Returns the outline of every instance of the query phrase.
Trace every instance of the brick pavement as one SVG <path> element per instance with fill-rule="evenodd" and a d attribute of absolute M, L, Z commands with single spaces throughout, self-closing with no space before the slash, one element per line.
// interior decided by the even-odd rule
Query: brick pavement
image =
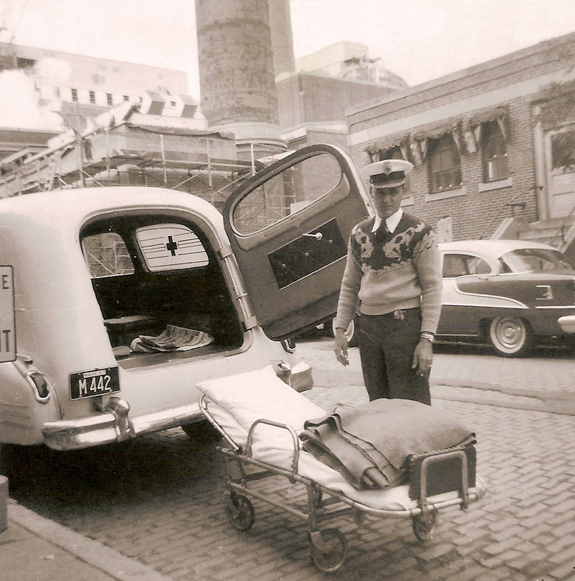
<path fill-rule="evenodd" d="M 444 385 L 496 387 L 500 389 L 521 389 L 531 391 L 542 391 L 566 394 L 575 394 L 575 382 L 573 378 L 573 368 L 575 364 L 575 354 L 560 350 L 540 349 L 533 358 L 505 358 L 491 355 L 489 348 L 479 347 L 473 349 L 454 346 L 436 346 L 431 378 Z M 325 339 L 319 341 L 299 343 L 298 354 L 315 368 L 328 369 L 338 372 L 344 370 L 357 375 L 353 380 L 357 386 L 362 383 L 358 348 L 350 349 L 350 366 L 346 369 L 335 363 L 335 357 L 332 351 L 333 340 Z"/>
<path fill-rule="evenodd" d="M 434 538 L 423 545 L 416 540 L 407 519 L 368 519 L 362 528 L 345 519 L 332 523 L 347 535 L 349 546 L 347 562 L 332 578 L 347 581 L 416 581 L 429 579 L 451 581 L 556 581 L 575 578 L 575 449 L 571 443 L 575 419 L 570 415 L 527 409 L 522 401 L 516 406 L 497 398 L 521 397 L 478 389 L 478 396 L 488 394 L 482 402 L 457 401 L 454 386 L 434 386 L 434 404 L 473 426 L 478 436 L 478 473 L 488 482 L 488 495 L 465 512 L 454 508 L 441 513 Z M 50 501 L 34 507 L 43 514 L 142 563 L 175 580 L 229 581 L 318 581 L 327 578 L 310 564 L 305 523 L 284 511 L 254 499 L 256 519 L 251 530 L 242 534 L 230 526 L 222 508 L 222 461 L 211 446 L 201 446 L 188 440 L 180 430 L 172 430 L 124 447 L 111 458 L 104 449 L 97 453 L 101 460 L 92 475 L 102 488 L 95 501 L 86 502 L 76 481 L 76 494 L 66 489 L 58 499 L 53 480 L 37 481 L 34 487 L 43 486 Z M 356 353 L 352 353 L 352 370 L 341 370 L 328 365 L 324 343 L 302 350 L 323 378 L 333 383 L 332 387 L 315 387 L 307 396 L 330 411 L 334 403 L 360 403 L 367 400 L 353 364 Z M 285 502 L 304 500 L 304 491 L 278 476 L 256 484 L 266 494 L 277 494 Z M 455 378 L 484 367 L 482 379 L 491 373 L 484 358 L 460 371 L 454 368 L 447 355 L 445 366 Z M 442 368 L 441 355 L 434 362 L 434 375 Z M 556 391 L 564 389 L 547 381 L 545 388 Z M 504 372 L 511 386 L 513 372 Z M 120 480 L 120 484 L 106 484 L 110 479 Z M 21 502 L 26 502 L 27 492 L 23 490 Z"/>
<path fill-rule="evenodd" d="M 478 471 L 488 484 L 489 494 L 465 512 L 450 508 L 441 514 L 435 538 L 423 545 L 415 540 L 408 519 L 369 519 L 364 527 L 359 528 L 346 519 L 332 523 L 347 535 L 349 545 L 348 560 L 334 578 L 345 580 L 416 579 L 533 581 L 574 578 L 575 494 L 572 484 L 575 473 L 575 454 L 571 445 L 573 417 L 450 401 L 439 401 L 437 405 L 476 427 L 478 439 Z M 228 523 L 221 506 L 222 485 L 218 478 L 220 470 L 215 469 L 199 482 L 182 484 L 168 494 L 149 495 L 147 490 L 134 491 L 129 502 L 105 506 L 79 516 L 71 512 L 62 520 L 70 528 L 96 539 L 176 580 L 306 580 L 314 581 L 326 578 L 309 563 L 305 524 L 285 512 L 254 499 L 256 522 L 248 533 L 237 532 Z M 303 501 L 304 491 L 279 477 L 259 482 L 258 490 L 277 495 L 286 502 Z M 354 403 L 364 399 L 360 389 L 340 388 L 316 390 L 309 396 L 319 402 L 329 400 Z M 185 437 L 175 433 L 162 436 L 185 448 Z"/>

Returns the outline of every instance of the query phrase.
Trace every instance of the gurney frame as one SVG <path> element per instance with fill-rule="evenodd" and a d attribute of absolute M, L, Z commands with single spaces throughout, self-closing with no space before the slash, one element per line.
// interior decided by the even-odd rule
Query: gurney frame
<path fill-rule="evenodd" d="M 344 564 L 347 554 L 347 541 L 343 533 L 334 528 L 319 528 L 322 523 L 341 517 L 352 517 L 359 527 L 364 523 L 366 516 L 390 518 L 411 518 L 413 531 L 419 541 L 424 542 L 433 536 L 438 511 L 451 506 L 459 506 L 462 510 L 483 496 L 484 490 L 481 486 L 470 489 L 468 477 L 468 458 L 462 447 L 427 454 L 418 467 L 420 484 L 419 494 L 414 507 L 407 509 L 382 509 L 366 506 L 305 476 L 298 474 L 298 468 L 300 452 L 299 439 L 294 429 L 287 425 L 264 419 L 256 420 L 249 430 L 245 447 L 238 446 L 210 414 L 206 395 L 202 394 L 199 403 L 200 409 L 212 425 L 221 435 L 227 445 L 218 445 L 216 450 L 224 455 L 226 475 L 226 496 L 225 507 L 230 523 L 239 531 L 248 531 L 255 521 L 255 510 L 249 497 L 255 498 L 307 521 L 311 560 L 318 569 L 324 572 L 335 572 Z M 262 424 L 289 431 L 294 446 L 291 471 L 254 458 L 252 454 L 253 433 L 256 427 Z M 293 484 L 302 484 L 307 490 L 307 503 L 303 508 L 287 504 L 247 486 L 251 483 L 272 476 L 283 476 Z M 429 468 L 435 464 L 457 458 L 461 467 L 461 477 L 457 495 L 447 498 L 444 493 L 433 497 L 427 497 Z M 247 472 L 248 466 L 258 470 Z"/>

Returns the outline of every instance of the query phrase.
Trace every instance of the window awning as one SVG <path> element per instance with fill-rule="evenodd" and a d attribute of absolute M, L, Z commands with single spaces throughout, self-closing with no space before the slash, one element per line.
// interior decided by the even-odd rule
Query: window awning
<path fill-rule="evenodd" d="M 461 154 L 475 153 L 481 136 L 481 128 L 484 123 L 497 121 L 505 140 L 509 141 L 508 109 L 505 105 L 496 107 L 480 110 L 461 116 L 454 117 L 399 133 L 381 138 L 367 145 L 365 150 L 371 158 L 380 151 L 386 152 L 395 147 L 400 147 L 405 158 L 415 164 L 420 165 L 425 162 L 427 151 L 427 140 L 432 139 L 438 139 L 447 134 L 451 134 Z"/>
<path fill-rule="evenodd" d="M 409 132 L 401 132 L 403 133 L 394 134 L 377 140 L 366 146 L 365 150 L 369 155 L 382 151 L 388 151 L 396 147 L 401 147 L 409 140 Z"/>
<path fill-rule="evenodd" d="M 435 124 L 423 128 L 412 133 L 411 138 L 415 140 L 434 139 L 438 139 L 444 135 L 452 133 L 457 127 L 460 122 L 460 119 L 453 119 L 448 121 Z"/>
<path fill-rule="evenodd" d="M 500 106 L 500 107 L 493 108 L 485 110 L 475 112 L 471 114 L 470 121 L 471 126 L 476 126 L 480 124 L 493 121 L 502 119 L 508 114 L 507 107 Z"/>

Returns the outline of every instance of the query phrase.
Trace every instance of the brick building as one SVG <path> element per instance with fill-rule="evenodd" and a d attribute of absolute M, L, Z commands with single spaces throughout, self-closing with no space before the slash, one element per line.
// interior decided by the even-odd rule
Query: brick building
<path fill-rule="evenodd" d="M 78 117 L 83 121 L 88 117 L 94 117 L 107 110 L 125 102 L 138 103 L 148 91 L 159 94 L 165 102 L 165 108 L 176 110 L 179 105 L 178 98 L 182 96 L 189 100 L 187 73 L 182 71 L 46 49 L 31 47 L 10 43 L 0 42 L 0 71 L 19 71 L 33 82 L 34 94 L 39 107 L 46 107 L 61 111 L 63 116 Z"/>
<path fill-rule="evenodd" d="M 575 33 L 538 44 L 502 57 L 414 87 L 402 90 L 347 110 L 350 146 L 353 157 L 360 168 L 372 161 L 393 157 L 408 159 L 415 167 L 409 179 L 405 208 L 427 220 L 437 229 L 442 239 L 499 238 L 532 238 L 563 243 L 570 238 L 571 211 L 575 206 L 575 167 L 565 160 L 575 138 Z"/>

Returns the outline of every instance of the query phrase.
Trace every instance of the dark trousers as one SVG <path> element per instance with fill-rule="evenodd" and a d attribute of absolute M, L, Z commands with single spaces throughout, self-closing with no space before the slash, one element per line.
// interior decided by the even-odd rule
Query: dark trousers
<path fill-rule="evenodd" d="M 431 405 L 429 382 L 429 376 L 420 377 L 412 367 L 414 351 L 420 340 L 421 326 L 421 314 L 419 309 L 406 309 L 398 312 L 398 317 L 392 313 L 374 316 L 362 314 L 359 318 L 360 330 L 359 348 L 363 374 L 370 401 L 381 398 L 414 400 Z"/>

